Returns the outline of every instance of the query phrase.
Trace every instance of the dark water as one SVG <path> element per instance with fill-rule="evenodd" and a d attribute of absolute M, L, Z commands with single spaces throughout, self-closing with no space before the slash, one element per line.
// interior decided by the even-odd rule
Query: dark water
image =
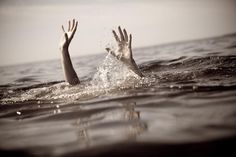
<path fill-rule="evenodd" d="M 146 78 L 139 78 L 122 64 L 110 56 L 105 54 L 77 58 L 73 60 L 75 68 L 83 84 L 72 87 L 63 82 L 63 75 L 59 60 L 5 67 L 0 67 L 0 144 L 1 156 L 13 155 L 22 156 L 143 156 L 213 156 L 217 155 L 226 156 L 235 154 L 236 142 L 236 35 L 229 35 L 221 37 L 148 47 L 134 50 L 134 56 Z"/>

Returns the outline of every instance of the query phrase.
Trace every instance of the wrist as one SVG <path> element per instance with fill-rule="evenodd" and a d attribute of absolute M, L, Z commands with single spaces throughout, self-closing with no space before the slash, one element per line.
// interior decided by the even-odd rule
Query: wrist
<path fill-rule="evenodd" d="M 67 51 L 68 51 L 69 46 L 64 45 L 60 45 L 62 46 L 59 46 L 59 48 L 62 52 Z"/>

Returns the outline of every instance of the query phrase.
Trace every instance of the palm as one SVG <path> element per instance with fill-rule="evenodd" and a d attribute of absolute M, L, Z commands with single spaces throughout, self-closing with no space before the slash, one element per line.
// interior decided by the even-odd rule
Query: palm
<path fill-rule="evenodd" d="M 129 57 L 130 51 L 130 50 L 128 46 L 128 43 L 125 41 L 120 41 L 118 44 L 118 46 L 117 51 L 119 56 L 120 54 L 120 57 L 123 57 L 129 59 L 127 58 L 131 58 Z"/>

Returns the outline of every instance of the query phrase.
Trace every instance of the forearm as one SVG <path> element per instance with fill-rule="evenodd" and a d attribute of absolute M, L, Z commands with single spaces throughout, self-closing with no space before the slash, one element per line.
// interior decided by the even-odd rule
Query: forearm
<path fill-rule="evenodd" d="M 143 75 L 138 66 L 134 60 L 133 58 L 128 62 L 130 62 L 128 66 L 128 68 L 129 66 L 131 70 L 141 77 L 143 77 Z"/>
<path fill-rule="evenodd" d="M 62 57 L 61 56 L 62 62 L 62 64 L 64 75 L 66 82 L 67 82 L 72 85 L 75 85 L 80 83 L 80 82 L 76 73 L 73 67 L 69 53 L 68 48 L 60 48 L 61 53 Z"/>

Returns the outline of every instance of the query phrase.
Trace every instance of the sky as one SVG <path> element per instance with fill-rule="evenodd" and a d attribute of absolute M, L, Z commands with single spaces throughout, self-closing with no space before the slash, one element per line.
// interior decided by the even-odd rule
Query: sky
<path fill-rule="evenodd" d="M 133 34 L 133 47 L 136 48 L 153 45 L 217 36 L 234 33 L 236 32 L 236 0 L 122 0 L 118 1 L 112 0 L 22 0 L 0 0 L 0 66 L 33 62 L 60 58 L 60 52 L 58 46 L 62 34 L 61 25 L 67 26 L 68 20 L 74 18 L 79 21 L 78 28 L 70 47 L 70 53 L 72 57 L 82 56 L 90 54 L 105 53 L 105 47 L 115 43 L 111 31 L 119 26 L 126 28 L 128 32 Z"/>

